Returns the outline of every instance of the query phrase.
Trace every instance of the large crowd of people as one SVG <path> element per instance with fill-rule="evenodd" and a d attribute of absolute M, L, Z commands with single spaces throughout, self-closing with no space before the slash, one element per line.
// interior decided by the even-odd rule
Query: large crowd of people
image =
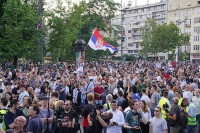
<path fill-rule="evenodd" d="M 16 67 L 7 61 L 0 64 L 0 127 L 0 133 L 54 133 L 74 133 L 78 132 L 91 133 L 95 132 L 100 133 L 191 133 L 200 132 L 200 68 L 198 63 L 186 62 L 179 63 L 168 61 L 159 62 L 143 61 L 130 62 L 123 65 L 117 62 L 97 61 L 83 63 L 80 58 L 76 63 L 68 64 L 61 63 L 55 64 L 49 63 L 42 66 L 38 63 L 19 62 Z"/>

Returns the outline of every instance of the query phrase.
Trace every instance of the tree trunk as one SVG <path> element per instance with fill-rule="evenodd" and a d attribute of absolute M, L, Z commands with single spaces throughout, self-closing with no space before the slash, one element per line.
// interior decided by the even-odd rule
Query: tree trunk
<path fill-rule="evenodd" d="M 15 67 L 16 68 L 17 67 L 18 57 L 19 56 L 14 56 L 13 59 L 14 59 L 13 64 Z"/>

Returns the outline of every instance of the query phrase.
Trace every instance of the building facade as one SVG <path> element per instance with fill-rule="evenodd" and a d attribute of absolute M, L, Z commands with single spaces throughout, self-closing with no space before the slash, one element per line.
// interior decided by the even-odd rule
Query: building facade
<path fill-rule="evenodd" d="M 123 43 L 123 54 L 133 55 L 137 57 L 142 56 L 141 54 L 140 56 L 140 52 L 142 49 L 141 45 L 140 47 L 140 43 L 142 40 L 142 36 L 141 29 L 145 24 L 145 20 L 146 22 L 147 18 L 154 18 L 158 24 L 162 24 L 167 22 L 167 1 L 162 0 L 164 1 L 152 4 L 147 4 L 142 6 L 138 6 L 129 8 L 125 8 L 121 11 L 123 11 L 123 19 L 121 19 L 121 15 L 116 16 L 116 17 L 111 20 L 111 25 L 121 25 L 121 20 L 122 20 L 125 36 L 126 34 L 125 40 Z M 157 56 L 158 57 L 161 59 L 168 59 L 168 55 L 164 53 L 158 53 Z M 118 52 L 116 55 L 117 56 L 121 56 L 121 47 L 119 47 Z M 121 41 L 119 40 L 118 44 L 121 44 Z M 152 56 L 150 55 L 149 55 L 150 57 Z"/>
<path fill-rule="evenodd" d="M 189 35 L 190 37 L 190 41 L 188 45 L 181 47 L 181 52 L 188 53 L 190 54 L 190 60 L 199 60 L 200 58 L 200 17 L 200 0 L 173 0 L 169 2 L 168 3 L 168 10 L 167 23 L 174 22 L 178 25 L 179 29 L 180 32 L 186 35 Z"/>

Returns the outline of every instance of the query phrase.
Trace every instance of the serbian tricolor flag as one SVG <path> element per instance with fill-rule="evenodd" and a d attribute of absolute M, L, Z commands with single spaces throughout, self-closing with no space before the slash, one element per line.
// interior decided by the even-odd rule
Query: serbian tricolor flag
<path fill-rule="evenodd" d="M 109 49 L 110 52 L 113 53 L 118 50 L 118 48 L 111 45 L 104 41 L 104 40 L 101 36 L 98 30 L 96 29 L 89 42 L 90 43 L 88 43 L 91 48 L 95 50 L 102 50 L 106 51 L 104 50 Z"/>

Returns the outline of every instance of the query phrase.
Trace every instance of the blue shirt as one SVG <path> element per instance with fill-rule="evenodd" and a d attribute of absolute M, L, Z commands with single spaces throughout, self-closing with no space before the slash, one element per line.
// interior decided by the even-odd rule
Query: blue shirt
<path fill-rule="evenodd" d="M 196 108 L 193 106 L 191 106 L 189 105 L 193 103 L 191 103 L 187 106 L 190 106 L 188 113 L 189 115 L 190 113 L 191 118 L 194 118 L 195 116 Z"/>
<path fill-rule="evenodd" d="M 50 118 L 53 114 L 53 112 L 50 108 L 49 113 L 49 117 L 48 114 L 48 109 L 44 110 L 40 109 L 40 113 L 38 115 L 39 117 L 44 118 Z M 51 128 L 52 124 L 50 122 L 49 124 L 49 129 L 51 132 Z M 47 128 L 47 124 L 45 124 L 44 127 L 45 130 Z"/>
<path fill-rule="evenodd" d="M 23 112 L 21 110 L 17 110 L 16 113 L 17 114 L 14 114 L 10 111 L 9 111 L 5 114 L 4 119 L 6 127 L 8 127 L 8 125 L 12 124 L 17 117 L 20 116 L 25 116 Z"/>
<path fill-rule="evenodd" d="M 133 95 L 133 99 L 140 101 L 140 97 L 139 93 L 134 93 Z"/>
<path fill-rule="evenodd" d="M 66 95 L 65 90 L 61 92 L 60 92 L 62 88 L 63 90 L 63 86 L 59 85 L 56 87 L 56 91 L 58 91 L 60 95 L 59 100 L 63 100 L 65 103 L 66 97 Z"/>
<path fill-rule="evenodd" d="M 130 111 L 126 114 L 125 121 L 128 125 L 132 127 L 139 126 L 140 121 L 142 118 L 142 117 L 141 113 L 137 111 L 134 113 L 131 111 Z M 135 131 L 132 129 L 128 129 L 128 133 L 132 133 Z"/>
<path fill-rule="evenodd" d="M 26 131 L 26 132 L 41 133 L 42 133 L 44 125 L 42 119 L 37 115 L 38 116 L 33 116 L 35 117 L 31 118 L 27 126 Z"/>

